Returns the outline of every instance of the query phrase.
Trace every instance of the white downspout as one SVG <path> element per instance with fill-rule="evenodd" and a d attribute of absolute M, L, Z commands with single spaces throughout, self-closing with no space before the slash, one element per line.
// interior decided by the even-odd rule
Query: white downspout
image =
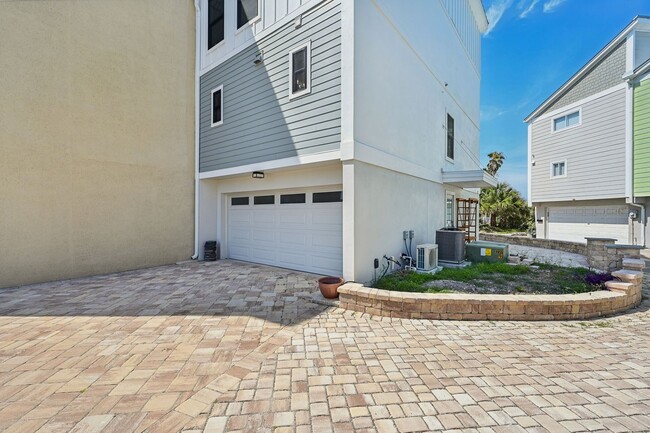
<path fill-rule="evenodd" d="M 190 259 L 194 260 L 198 259 L 199 255 L 199 187 L 200 183 L 199 176 L 199 139 L 200 99 L 200 67 L 201 43 L 200 32 L 201 28 L 200 13 L 200 0 L 194 0 L 196 16 L 195 21 L 195 88 L 194 92 L 195 100 L 195 123 L 194 127 L 195 137 L 195 196 L 194 201 L 195 205 L 194 214 L 194 253 Z"/>
<path fill-rule="evenodd" d="M 645 206 L 638 204 L 634 202 L 634 197 L 632 200 L 628 201 L 627 205 L 634 207 L 639 209 L 638 218 L 639 223 L 640 221 L 641 227 L 641 240 L 642 240 L 641 244 L 645 249 L 646 245 L 646 217 Z"/>

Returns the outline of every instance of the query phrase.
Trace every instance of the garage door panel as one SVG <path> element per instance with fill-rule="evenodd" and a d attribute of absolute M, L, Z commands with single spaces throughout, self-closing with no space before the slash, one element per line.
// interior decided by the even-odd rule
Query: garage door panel
<path fill-rule="evenodd" d="M 280 210 L 279 215 L 279 227 L 294 227 L 297 225 L 303 226 L 307 226 L 308 222 L 308 211 L 301 209 L 296 209 L 292 211 L 290 210 Z"/>
<path fill-rule="evenodd" d="M 296 231 L 279 231 L 277 237 L 279 246 L 283 248 L 287 248 L 298 247 L 302 249 L 308 246 L 308 234 L 302 231 Z"/>
<path fill-rule="evenodd" d="M 608 237 L 616 239 L 620 242 L 628 242 L 628 223 L 627 214 L 628 210 L 626 206 L 591 206 L 589 207 L 565 207 L 549 208 L 548 219 L 548 238 L 553 239 L 580 242 L 585 242 L 585 237 Z"/>
<path fill-rule="evenodd" d="M 251 234 L 250 230 L 246 229 L 238 229 L 233 227 L 230 231 L 230 238 L 233 242 L 238 243 L 241 241 L 250 241 L 251 239 Z"/>
<path fill-rule="evenodd" d="M 276 204 L 270 205 L 228 206 L 228 253 L 231 258 L 321 274 L 342 275 L 342 202 L 311 204 L 281 204 L 277 198 L 280 194 L 276 193 Z M 306 190 L 300 192 L 311 198 L 311 192 Z M 273 193 L 265 192 L 265 196 Z"/>
<path fill-rule="evenodd" d="M 276 241 L 275 232 L 267 230 L 252 229 L 252 235 L 251 239 L 256 243 L 262 244 L 266 243 L 272 246 Z"/>
<path fill-rule="evenodd" d="M 312 236 L 312 247 L 318 249 L 328 249 L 332 251 L 339 251 L 342 247 L 342 238 L 329 235 L 326 233 L 314 233 Z"/>
<path fill-rule="evenodd" d="M 243 226 L 247 227 L 251 224 L 252 213 L 247 210 L 231 210 L 229 217 L 229 225 L 232 227 Z"/>
<path fill-rule="evenodd" d="M 253 214 L 252 223 L 256 226 L 274 226 L 276 222 L 276 213 L 271 210 L 254 210 L 250 212 Z"/>

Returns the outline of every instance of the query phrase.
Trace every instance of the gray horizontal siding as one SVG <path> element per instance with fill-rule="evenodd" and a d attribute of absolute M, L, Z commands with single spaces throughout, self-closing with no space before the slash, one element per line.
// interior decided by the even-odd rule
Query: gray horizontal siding
<path fill-rule="evenodd" d="M 303 26 L 297 29 L 292 22 L 280 28 L 267 37 L 205 74 L 201 77 L 200 116 L 200 172 L 340 149 L 341 106 L 340 25 L 340 3 L 330 2 L 313 13 L 303 17 Z M 311 93 L 289 101 L 289 50 L 311 39 Z M 211 127 L 211 91 L 220 85 L 224 86 L 223 125 Z M 264 51 L 264 63 L 258 67 L 252 63 L 259 50 Z"/>
<path fill-rule="evenodd" d="M 625 193 L 624 175 L 625 171 L 625 90 L 622 89 L 582 105 L 582 125 L 551 134 L 552 118 L 535 121 L 532 125 L 532 137 L 531 150 L 536 162 L 531 171 L 531 197 L 533 202 L 623 197 Z M 550 178 L 550 163 L 567 160 L 567 178 Z"/>
<path fill-rule="evenodd" d="M 547 112 L 553 111 L 605 90 L 623 82 L 622 76 L 625 74 L 626 52 L 626 45 L 624 40 L 611 52 L 596 65 L 583 77 L 571 87 L 555 102 L 539 115 L 540 116 Z"/>

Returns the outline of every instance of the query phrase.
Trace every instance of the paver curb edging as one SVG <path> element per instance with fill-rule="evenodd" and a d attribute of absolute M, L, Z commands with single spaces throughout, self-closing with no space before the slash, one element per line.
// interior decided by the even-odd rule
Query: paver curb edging
<path fill-rule="evenodd" d="M 586 293 L 561 295 L 515 295 L 438 293 L 434 294 L 398 292 L 365 287 L 357 283 L 347 283 L 339 287 L 340 308 L 361 312 L 377 316 L 412 319 L 464 320 L 506 320 L 529 321 L 570 320 L 595 318 L 619 313 L 639 305 L 642 298 L 641 292 L 643 272 L 625 269 L 611 274 L 619 280 L 606 283 L 607 290 Z"/>

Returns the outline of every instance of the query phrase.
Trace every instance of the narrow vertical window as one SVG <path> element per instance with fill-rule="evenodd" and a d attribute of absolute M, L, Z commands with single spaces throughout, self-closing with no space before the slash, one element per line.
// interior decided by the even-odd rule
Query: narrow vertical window
<path fill-rule="evenodd" d="M 298 96 L 310 92 L 310 78 L 311 70 L 310 59 L 310 43 L 307 44 L 290 51 L 290 75 L 291 79 L 290 86 L 290 97 Z"/>
<path fill-rule="evenodd" d="M 223 124 L 223 86 L 220 86 L 212 91 L 212 95 L 211 108 L 212 106 L 211 115 L 211 126 L 217 126 Z"/>
<path fill-rule="evenodd" d="M 454 121 L 453 117 L 447 114 L 447 139 L 446 154 L 447 158 L 454 160 L 454 140 L 455 142 L 454 133 Z"/>
<path fill-rule="evenodd" d="M 454 201 L 454 195 L 447 192 L 446 197 L 446 208 L 445 223 L 446 227 L 455 227 Z"/>
<path fill-rule="evenodd" d="M 259 16 L 259 0 L 237 0 L 237 27 L 238 29 L 242 27 Z"/>
<path fill-rule="evenodd" d="M 208 0 L 208 50 L 210 49 L 224 40 L 224 0 Z"/>

